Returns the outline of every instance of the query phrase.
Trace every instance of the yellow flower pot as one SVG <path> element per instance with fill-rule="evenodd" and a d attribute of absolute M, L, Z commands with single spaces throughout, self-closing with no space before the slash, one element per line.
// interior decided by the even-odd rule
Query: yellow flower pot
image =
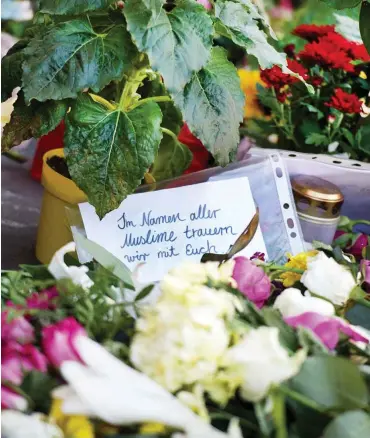
<path fill-rule="evenodd" d="M 67 243 L 73 240 L 69 224 L 67 219 L 66 208 L 87 201 L 86 195 L 77 186 L 74 182 L 58 173 L 48 165 L 47 160 L 53 156 L 65 157 L 63 149 L 56 149 L 46 152 L 43 158 L 42 181 L 44 188 L 44 192 L 39 225 L 36 246 L 36 258 L 43 264 L 48 264 L 55 252 Z"/>

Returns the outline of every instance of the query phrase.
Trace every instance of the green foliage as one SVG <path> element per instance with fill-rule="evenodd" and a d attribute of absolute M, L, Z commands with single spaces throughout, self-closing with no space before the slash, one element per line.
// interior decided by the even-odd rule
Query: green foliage
<path fill-rule="evenodd" d="M 28 397 L 31 405 L 29 407 L 32 411 L 47 414 L 49 414 L 52 399 L 51 394 L 53 389 L 60 385 L 59 381 L 47 374 L 33 370 L 33 371 L 28 372 L 24 378 L 20 388 Z"/>
<path fill-rule="evenodd" d="M 322 0 L 327 4 L 333 8 L 335 9 L 339 9 L 352 8 L 356 7 L 360 2 L 361 4 L 361 0 Z"/>
<path fill-rule="evenodd" d="M 364 1 L 362 4 L 361 8 L 359 21 L 361 36 L 363 40 L 365 46 L 368 52 L 370 52 L 370 24 L 369 26 L 370 20 L 370 4 L 368 1 Z"/>
<path fill-rule="evenodd" d="M 322 436 L 324 438 L 368 438 L 370 435 L 370 416 L 364 412 L 357 410 L 345 412 L 334 419 L 327 427 L 324 432 Z"/>
<path fill-rule="evenodd" d="M 5 150 L 27 138 L 41 136 L 55 127 L 62 118 L 66 118 L 65 146 L 67 161 L 72 178 L 87 195 L 101 217 L 116 207 L 141 184 L 144 173 L 152 169 L 157 179 L 176 177 L 186 169 L 191 159 L 190 152 L 175 139 L 184 120 L 212 154 L 218 164 L 225 165 L 234 159 L 239 141 L 239 125 L 243 118 L 244 97 L 236 71 L 221 48 L 215 48 L 214 39 L 222 36 L 226 42 L 237 44 L 244 50 L 258 59 L 262 67 L 271 66 L 274 62 L 285 67 L 285 55 L 280 53 L 268 42 L 273 32 L 250 0 L 218 1 L 213 12 L 191 0 L 180 0 L 175 3 L 162 0 L 126 0 L 122 10 L 113 0 L 59 0 L 39 0 L 39 11 L 34 18 L 34 26 L 26 31 L 25 38 L 15 45 L 2 60 L 2 100 L 9 98 L 15 87 L 22 87 L 22 98 L 18 100 L 11 124 L 4 131 L 3 145 Z M 65 116 L 66 106 L 71 106 L 71 111 Z M 80 95 L 91 91 L 95 96 Z M 170 131 L 162 136 L 162 128 Z"/>
<path fill-rule="evenodd" d="M 236 149 L 230 148 L 230 144 L 237 144 L 239 135 L 238 128 L 243 118 L 243 112 L 245 97 L 240 88 L 240 81 L 234 66 L 227 61 L 226 50 L 216 46 L 212 51 L 210 60 L 206 67 L 193 75 L 191 81 L 187 84 L 182 92 L 174 96 L 175 102 L 181 110 L 185 120 L 196 137 L 200 139 L 204 145 L 221 165 L 226 165 L 233 157 Z"/>
<path fill-rule="evenodd" d="M 19 145 L 22 141 L 32 137 L 37 138 L 42 136 L 55 129 L 64 118 L 68 109 L 68 100 L 49 100 L 45 102 L 32 101 L 29 106 L 25 106 L 24 96 L 21 90 L 14 105 L 14 109 L 12 113 L 10 122 L 4 128 L 2 142 L 2 148 L 4 152 L 15 146 Z"/>
<path fill-rule="evenodd" d="M 95 206 L 97 214 L 102 217 L 110 211 L 117 208 L 125 197 L 133 192 L 143 179 L 145 173 L 153 162 L 157 153 L 162 136 L 160 128 L 162 114 L 158 105 L 154 102 L 147 102 L 129 112 L 119 107 L 113 110 L 107 108 L 86 95 L 81 95 L 76 101 L 66 119 L 67 126 L 65 151 L 67 161 L 72 178 L 87 195 L 90 203 Z"/>

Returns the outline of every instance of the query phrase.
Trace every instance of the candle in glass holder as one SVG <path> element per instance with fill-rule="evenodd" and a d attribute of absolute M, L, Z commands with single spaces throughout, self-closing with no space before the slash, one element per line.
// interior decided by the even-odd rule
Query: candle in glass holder
<path fill-rule="evenodd" d="M 331 244 L 340 218 L 340 210 L 344 200 L 343 194 L 337 186 L 321 178 L 305 175 L 299 175 L 292 178 L 292 187 L 297 211 L 305 241 L 310 242 L 317 240 L 327 244 Z"/>

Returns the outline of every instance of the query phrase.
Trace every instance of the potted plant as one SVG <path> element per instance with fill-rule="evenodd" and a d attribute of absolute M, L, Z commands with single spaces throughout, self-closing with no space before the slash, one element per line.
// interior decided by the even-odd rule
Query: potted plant
<path fill-rule="evenodd" d="M 89 2 L 40 0 L 33 26 L 27 30 L 25 37 L 12 48 L 2 62 L 2 100 L 7 99 L 15 87 L 21 87 L 10 122 L 4 129 L 2 147 L 5 151 L 27 138 L 43 136 L 65 121 L 64 153 L 70 177 L 95 208 L 100 218 L 116 207 L 140 185 L 146 173 L 159 180 L 180 176 L 192 160 L 190 150 L 178 140 L 178 134 L 184 121 L 212 155 L 216 163 L 224 166 L 234 158 L 239 140 L 239 125 L 243 118 L 244 97 L 236 69 L 228 60 L 224 49 L 216 45 L 218 36 L 227 38 L 257 58 L 262 68 L 267 68 L 276 63 L 286 69 L 286 54 L 279 53 L 270 42 L 273 31 L 250 0 L 220 1 L 207 8 L 192 0 L 167 1 L 159 0 L 129 0 L 123 3 L 110 0 L 94 0 Z"/>
<path fill-rule="evenodd" d="M 259 138 L 261 146 L 274 147 L 301 152 L 314 153 L 345 154 L 348 158 L 370 162 L 370 107 L 370 84 L 368 79 L 370 75 L 370 56 L 364 45 L 347 39 L 335 31 L 334 25 L 326 25 L 320 26 L 303 24 L 297 27 L 292 33 L 308 41 L 302 50 L 298 51 L 291 45 L 286 47 L 289 68 L 303 77 L 314 87 L 314 94 L 310 94 L 294 77 L 283 72 L 278 65 L 261 71 L 261 78 L 266 86 L 258 86 L 258 96 L 263 105 L 269 109 L 270 117 L 252 121 L 245 131 Z"/>

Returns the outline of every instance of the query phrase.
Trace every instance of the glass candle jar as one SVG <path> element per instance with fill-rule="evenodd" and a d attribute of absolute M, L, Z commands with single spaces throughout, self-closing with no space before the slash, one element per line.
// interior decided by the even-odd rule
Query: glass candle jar
<path fill-rule="evenodd" d="M 317 240 L 327 244 L 331 244 L 340 218 L 340 210 L 344 200 L 343 194 L 337 186 L 321 178 L 304 175 L 299 175 L 292 178 L 292 187 L 297 211 L 305 241 L 310 242 Z"/>

